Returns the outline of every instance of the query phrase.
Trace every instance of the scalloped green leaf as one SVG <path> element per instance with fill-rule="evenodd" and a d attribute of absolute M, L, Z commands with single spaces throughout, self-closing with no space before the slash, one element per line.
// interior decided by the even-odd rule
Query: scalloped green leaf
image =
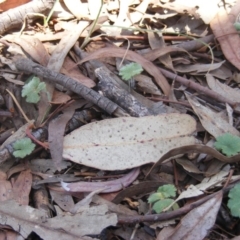
<path fill-rule="evenodd" d="M 150 195 L 148 199 L 148 203 L 153 203 L 159 200 L 164 199 L 163 195 L 160 193 L 154 193 Z"/>
<path fill-rule="evenodd" d="M 140 74 L 143 70 L 142 66 L 140 64 L 132 62 L 133 63 L 128 64 L 124 66 L 120 69 L 119 74 L 122 78 L 122 79 L 126 80 L 130 80 L 133 76 Z"/>
<path fill-rule="evenodd" d="M 35 147 L 35 144 L 33 143 L 32 142 L 29 138 L 24 138 L 17 140 L 13 145 L 13 147 L 15 151 L 13 153 L 14 156 L 19 158 L 23 158 L 28 155 L 31 154 Z"/>
<path fill-rule="evenodd" d="M 216 138 L 216 143 L 215 141 L 214 147 L 219 151 L 220 151 L 228 157 L 233 156 L 239 153 L 240 151 L 240 137 L 233 135 L 229 133 L 226 133 Z"/>
<path fill-rule="evenodd" d="M 160 213 L 166 208 L 171 205 L 174 201 L 173 199 L 164 199 L 160 200 L 155 203 L 154 202 L 153 209 L 156 213 Z"/>
<path fill-rule="evenodd" d="M 176 197 L 176 189 L 174 185 L 170 184 L 165 184 L 167 185 L 160 186 L 157 191 L 159 193 L 161 193 L 164 197 L 162 198 Z"/>
<path fill-rule="evenodd" d="M 34 76 L 33 75 L 32 79 L 25 84 L 22 90 L 22 97 L 26 97 L 26 101 L 30 103 L 36 103 L 40 100 L 40 96 L 39 93 L 44 90 L 46 90 L 46 84 L 44 82 L 40 82 L 40 79 L 38 77 Z"/>
<path fill-rule="evenodd" d="M 229 192 L 228 196 L 230 199 L 229 198 L 228 203 L 227 205 L 231 212 L 231 215 L 235 217 L 240 217 L 240 200 L 239 202 L 240 196 L 240 184 L 238 184 L 234 186 Z"/>

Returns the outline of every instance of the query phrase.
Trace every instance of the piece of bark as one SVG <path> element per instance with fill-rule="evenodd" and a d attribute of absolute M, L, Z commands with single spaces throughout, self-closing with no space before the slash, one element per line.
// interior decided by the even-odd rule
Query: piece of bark
<path fill-rule="evenodd" d="M 9 29 L 19 27 L 24 22 L 24 18 L 29 14 L 33 15 L 35 13 L 41 13 L 47 15 L 53 7 L 55 0 L 38 0 L 36 1 L 32 1 L 26 4 L 20 6 L 16 8 L 12 9 L 9 10 L 0 15 L 0 33 L 1 35 Z"/>
<path fill-rule="evenodd" d="M 114 80 L 111 75 L 111 71 L 106 71 L 106 67 L 100 67 L 95 70 L 95 73 L 99 80 L 100 80 L 98 84 L 99 89 L 103 92 L 103 94 L 114 102 L 116 103 L 129 113 L 131 116 L 136 117 L 141 117 L 149 115 L 151 115 L 147 108 L 138 102 L 135 97 L 128 92 L 120 87 Z"/>
<path fill-rule="evenodd" d="M 23 71 L 27 73 L 31 73 L 37 75 L 37 76 L 45 78 L 55 82 L 72 91 L 80 95 L 85 99 L 98 106 L 109 114 L 112 115 L 112 114 L 116 116 L 130 116 L 124 112 L 119 106 L 111 101 L 107 98 L 103 96 L 102 96 L 97 92 L 85 86 L 73 79 L 60 73 L 58 73 L 40 65 L 28 59 L 24 58 L 20 58 L 15 61 L 15 64 L 18 70 Z"/>

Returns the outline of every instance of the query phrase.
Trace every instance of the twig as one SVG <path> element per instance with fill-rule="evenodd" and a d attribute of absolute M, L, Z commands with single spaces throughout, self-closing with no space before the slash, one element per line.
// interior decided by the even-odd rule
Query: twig
<path fill-rule="evenodd" d="M 15 103 L 22 114 L 26 121 L 30 124 L 31 122 L 32 121 L 28 119 L 28 118 L 21 107 L 14 95 L 7 89 L 6 90 L 12 98 Z"/>
<path fill-rule="evenodd" d="M 106 96 L 114 102 L 116 103 L 129 113 L 131 116 L 138 117 L 146 116 L 151 115 L 151 114 L 147 107 L 143 106 L 135 97 L 125 90 L 118 85 L 112 76 L 112 73 L 105 67 L 100 67 L 95 70 L 95 74 L 98 78 L 100 81 L 99 80 L 98 86 L 105 96 Z"/>
<path fill-rule="evenodd" d="M 55 72 L 28 59 L 24 58 L 21 58 L 15 61 L 16 68 L 20 70 L 25 72 L 34 74 L 38 76 L 42 77 L 55 82 L 72 91 L 80 95 L 85 99 L 98 106 L 109 114 L 112 115 L 112 114 L 116 116 L 130 116 L 124 112 L 119 106 L 111 101 L 107 98 L 103 96 L 102 96 L 97 92 L 87 87 L 73 79 L 60 73 Z"/>
<path fill-rule="evenodd" d="M 39 0 L 37 1 L 32 1 L 26 4 L 20 6 L 16 8 L 8 10 L 0 15 L 0 34 L 2 34 L 8 30 L 8 29 L 13 28 L 20 26 L 23 22 L 25 15 L 31 13 L 42 13 L 44 14 L 49 12 L 53 6 L 55 0 Z"/>
<path fill-rule="evenodd" d="M 220 102 L 227 103 L 233 107 L 233 108 L 236 107 L 237 103 L 227 98 L 226 98 L 206 87 L 204 87 L 199 84 L 189 80 L 183 77 L 177 75 L 164 69 L 159 67 L 160 70 L 165 77 L 170 78 L 179 82 L 183 84 L 183 85 L 195 90 L 199 93 L 202 93 L 210 97 L 219 101 Z"/>
<path fill-rule="evenodd" d="M 154 214 L 142 216 L 141 215 L 127 216 L 119 216 L 118 219 L 118 223 L 121 224 L 133 224 L 143 222 L 153 222 L 164 221 L 176 218 L 181 216 L 187 213 L 193 209 L 197 207 L 207 201 L 214 197 L 218 197 L 217 196 L 222 194 L 222 191 L 220 191 L 213 194 L 207 196 L 197 201 L 187 205 L 175 211 L 164 213 L 158 214 Z"/>

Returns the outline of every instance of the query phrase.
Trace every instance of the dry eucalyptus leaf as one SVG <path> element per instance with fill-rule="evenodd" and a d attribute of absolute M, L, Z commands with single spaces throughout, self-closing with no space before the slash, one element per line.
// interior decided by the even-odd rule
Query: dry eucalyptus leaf
<path fill-rule="evenodd" d="M 133 168 L 148 163 L 157 162 L 160 158 L 163 155 L 171 149 L 196 143 L 196 139 L 191 135 L 196 129 L 196 123 L 193 118 L 186 114 L 173 113 L 154 116 L 149 116 L 138 118 L 127 117 L 121 118 L 109 119 L 88 124 L 72 132 L 64 138 L 63 149 L 63 157 L 74 162 L 88 166 L 106 170 L 117 170 Z"/>
<path fill-rule="evenodd" d="M 206 76 L 207 82 L 210 88 L 211 89 L 219 94 L 224 97 L 231 100 L 231 101 L 238 102 L 239 104 L 240 100 L 240 92 L 239 88 L 233 88 L 227 85 L 220 82 L 214 78 L 211 74 L 207 74 Z"/>
<path fill-rule="evenodd" d="M 117 215 L 113 213 L 108 214 L 108 207 L 105 205 L 96 206 L 92 207 L 87 207 L 80 213 L 73 215 L 59 215 L 53 218 L 47 218 L 45 212 L 33 208 L 29 206 L 23 206 L 13 201 L 7 201 L 1 202 L 0 209 L 1 218 L 0 219 L 0 224 L 3 226 L 9 226 L 19 233 L 25 240 L 32 231 L 39 235 L 42 239 L 49 240 L 55 239 L 62 240 L 68 239 L 69 240 L 81 240 L 86 239 L 82 236 L 90 234 L 100 234 L 102 230 L 109 226 L 115 226 L 117 222 Z"/>
<path fill-rule="evenodd" d="M 224 119 L 220 117 L 218 113 L 214 112 L 213 110 L 209 108 L 204 106 L 197 101 L 197 99 L 191 96 L 186 94 L 186 96 L 195 113 L 197 114 L 203 126 L 210 134 L 216 138 L 228 132 L 232 134 L 233 135 L 239 136 L 240 134 L 238 130 L 232 126 Z"/>
<path fill-rule="evenodd" d="M 200 240 L 205 239 L 205 238 L 215 223 L 218 212 L 222 202 L 222 192 L 217 193 L 213 198 L 201 205 L 195 208 L 191 211 L 184 217 L 183 217 L 179 223 L 175 228 L 174 233 L 167 239 L 176 240 L 181 239 L 190 240 L 194 239 L 196 240 Z"/>

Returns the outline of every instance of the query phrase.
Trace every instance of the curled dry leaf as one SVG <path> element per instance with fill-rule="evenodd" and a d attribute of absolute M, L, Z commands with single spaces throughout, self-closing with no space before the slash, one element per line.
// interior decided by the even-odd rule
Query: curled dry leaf
<path fill-rule="evenodd" d="M 195 98 L 186 94 L 187 98 L 193 109 L 198 116 L 203 126 L 210 134 L 216 138 L 221 135 L 228 132 L 234 135 L 239 136 L 240 134 L 238 130 L 229 124 L 226 120 L 222 118 L 215 112 L 209 108 L 204 106 L 198 102 Z"/>
<path fill-rule="evenodd" d="M 78 182 L 68 183 L 62 182 L 61 184 L 63 188 L 67 191 L 74 192 L 88 192 L 101 190 L 102 193 L 106 193 L 119 191 L 123 188 L 128 186 L 138 177 L 140 170 L 141 169 L 138 168 L 134 169 L 123 177 L 119 179 L 103 182 Z"/>
<path fill-rule="evenodd" d="M 227 86 L 229 85 L 223 84 L 214 78 L 211 74 L 207 74 L 206 76 L 207 82 L 210 88 L 211 89 L 216 92 L 222 96 L 227 98 L 233 101 L 233 102 L 240 103 L 240 92 L 239 88 L 234 88 Z"/>
<path fill-rule="evenodd" d="M 137 118 L 128 117 L 111 119 L 90 123 L 72 132 L 64 138 L 63 149 L 63 157 L 77 163 L 105 170 L 116 170 L 127 169 L 143 165 L 144 164 L 158 161 L 160 157 L 170 150 L 177 147 L 193 144 L 197 141 L 192 135 L 196 128 L 196 123 L 194 119 L 188 115 L 184 114 L 174 114 L 167 114 Z"/>
<path fill-rule="evenodd" d="M 231 13 L 227 13 L 226 9 L 221 9 L 216 16 L 211 22 L 210 25 L 212 29 L 216 39 L 217 39 L 221 46 L 221 48 L 225 56 L 236 68 L 240 69 L 240 55 L 239 51 L 240 45 L 240 39 L 238 33 L 234 27 L 233 23 L 234 24 L 237 18 L 240 11 L 240 1 L 237 1 L 236 5 L 232 7 Z"/>

